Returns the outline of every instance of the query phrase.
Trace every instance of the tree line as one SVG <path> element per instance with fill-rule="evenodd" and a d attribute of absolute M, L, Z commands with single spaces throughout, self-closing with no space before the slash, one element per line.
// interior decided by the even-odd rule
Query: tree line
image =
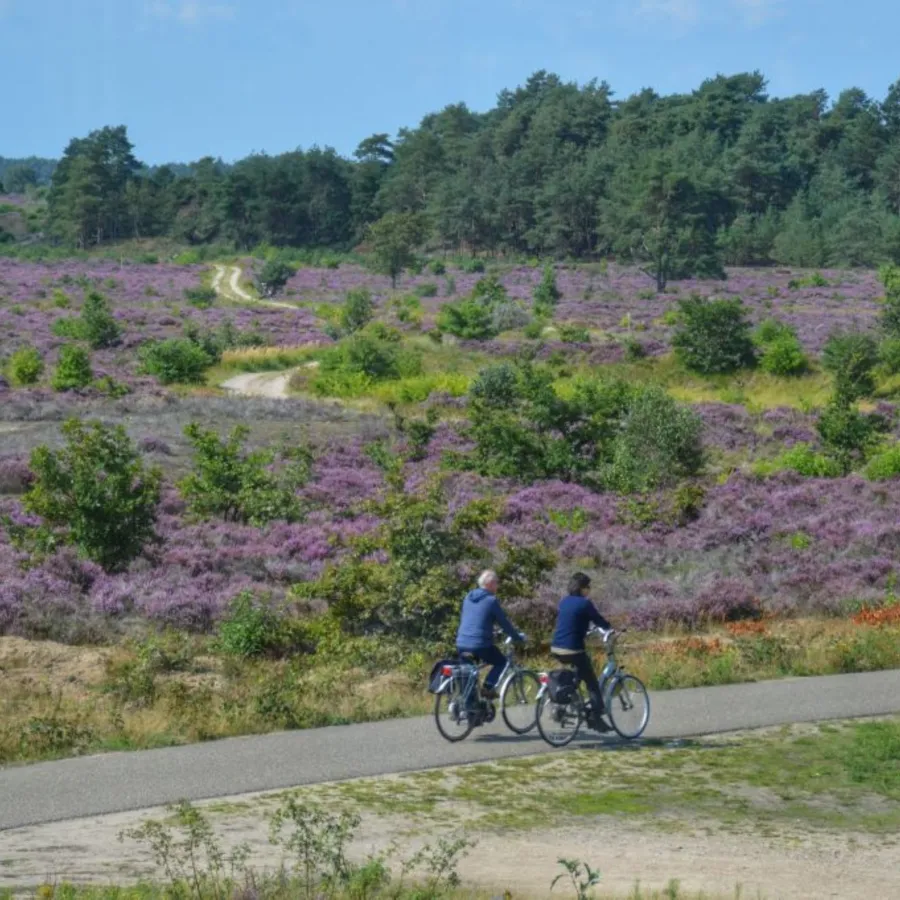
<path fill-rule="evenodd" d="M 370 226 L 387 215 L 414 217 L 423 248 L 460 252 L 586 258 L 610 255 L 644 265 L 660 282 L 692 274 L 718 275 L 724 265 L 783 264 L 813 266 L 871 265 L 900 259 L 900 81 L 880 101 L 853 87 L 831 102 L 823 90 L 781 99 L 768 96 L 765 78 L 758 72 L 711 78 L 691 93 L 662 96 L 649 89 L 619 101 L 605 81 L 578 85 L 541 70 L 515 90 L 503 90 L 491 110 L 477 114 L 462 104 L 449 106 L 394 136 L 375 134 L 361 142 L 351 160 L 319 147 L 272 156 L 255 154 L 230 166 L 208 157 L 186 167 L 147 168 L 138 161 L 124 127 L 108 127 L 71 141 L 54 171 L 48 193 L 48 235 L 55 241 L 82 247 L 133 237 L 169 236 L 195 245 L 224 241 L 244 250 L 259 245 L 347 249 L 366 239 Z"/>

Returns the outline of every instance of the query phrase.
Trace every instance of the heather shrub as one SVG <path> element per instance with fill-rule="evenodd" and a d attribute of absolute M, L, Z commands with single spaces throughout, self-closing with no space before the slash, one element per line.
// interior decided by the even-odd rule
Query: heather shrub
<path fill-rule="evenodd" d="M 687 369 L 705 375 L 730 373 L 755 364 L 755 353 L 743 304 L 738 300 L 710 300 L 695 296 L 687 300 L 679 301 L 680 319 L 673 336 L 673 344 L 677 358 Z"/>
<path fill-rule="evenodd" d="M 227 441 L 222 440 L 217 433 L 193 423 L 185 427 L 185 433 L 194 451 L 193 471 L 177 485 L 192 514 L 200 518 L 220 517 L 227 521 L 259 526 L 275 520 L 300 521 L 306 510 L 297 492 L 309 481 L 312 457 L 305 448 L 290 448 L 278 453 L 266 450 L 248 452 L 243 448 L 250 431 L 246 426 L 236 426 Z"/>
<path fill-rule="evenodd" d="M 344 333 L 351 334 L 360 330 L 370 322 L 374 315 L 374 305 L 369 291 L 364 288 L 357 288 L 348 292 L 341 310 L 340 323 Z"/>
<path fill-rule="evenodd" d="M 702 421 L 693 411 L 676 403 L 663 389 L 654 386 L 638 390 L 631 400 L 613 442 L 613 458 L 609 473 L 609 483 L 622 492 L 639 492 L 669 484 L 699 472 L 703 464 Z"/>
<path fill-rule="evenodd" d="M 152 375 L 162 384 L 171 384 L 175 383 L 194 384 L 203 383 L 205 379 L 205 371 L 215 360 L 202 346 L 187 338 L 172 338 L 167 340 L 147 342 L 141 346 L 138 353 L 144 373 Z"/>
<path fill-rule="evenodd" d="M 66 443 L 59 451 L 42 445 L 31 453 L 30 464 L 34 479 L 21 501 L 26 511 L 42 519 L 41 526 L 14 526 L 7 520 L 7 528 L 18 544 L 33 551 L 48 550 L 61 543 L 73 544 L 85 556 L 109 571 L 127 564 L 141 553 L 146 544 L 156 538 L 154 529 L 160 496 L 161 472 L 157 469 L 146 467 L 122 426 L 109 427 L 97 422 L 86 424 L 72 418 L 61 427 Z"/>
<path fill-rule="evenodd" d="M 863 472 L 869 480 L 876 481 L 887 480 L 900 476 L 900 444 L 895 444 L 872 456 Z"/>
<path fill-rule="evenodd" d="M 43 375 L 44 369 L 44 363 L 39 351 L 34 346 L 27 346 L 19 349 L 10 357 L 7 367 L 7 371 L 13 384 L 19 386 L 28 386 L 37 383 Z"/>
<path fill-rule="evenodd" d="M 89 353 L 84 347 L 77 345 L 65 345 L 60 348 L 58 362 L 51 379 L 51 383 L 54 390 L 62 392 L 81 389 L 87 387 L 93 379 L 93 375 Z"/>
<path fill-rule="evenodd" d="M 833 376 L 836 397 L 846 404 L 874 394 L 875 384 L 873 371 L 878 362 L 878 351 L 876 342 L 870 335 L 859 332 L 836 332 L 830 336 L 824 348 L 822 358 L 823 368 Z"/>

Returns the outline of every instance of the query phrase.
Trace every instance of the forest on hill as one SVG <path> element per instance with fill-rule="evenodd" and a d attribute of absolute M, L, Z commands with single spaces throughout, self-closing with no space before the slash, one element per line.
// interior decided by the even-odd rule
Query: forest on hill
<path fill-rule="evenodd" d="M 192 244 L 227 243 L 244 250 L 260 245 L 348 249 L 365 240 L 370 224 L 390 214 L 412 217 L 423 248 L 458 252 L 587 258 L 606 256 L 649 265 L 671 277 L 721 275 L 724 265 L 867 266 L 900 259 L 900 81 L 880 101 L 853 87 L 831 101 L 823 90 L 782 99 L 768 96 L 765 77 L 757 72 L 711 78 L 691 93 L 662 96 L 649 89 L 618 101 L 607 82 L 570 83 L 541 70 L 515 90 L 503 90 L 491 110 L 477 114 L 462 104 L 449 106 L 394 136 L 375 134 L 361 141 L 351 160 L 319 147 L 272 156 L 255 154 L 230 166 L 210 157 L 185 166 L 148 168 L 140 163 L 124 127 L 108 127 L 69 142 L 47 188 L 46 237 L 56 243 L 84 248 L 128 238 L 169 237 Z"/>

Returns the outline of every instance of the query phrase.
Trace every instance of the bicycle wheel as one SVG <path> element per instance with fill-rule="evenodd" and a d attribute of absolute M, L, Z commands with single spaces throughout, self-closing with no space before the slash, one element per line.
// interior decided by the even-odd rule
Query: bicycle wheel
<path fill-rule="evenodd" d="M 474 724 L 470 715 L 466 710 L 462 694 L 458 687 L 454 684 L 448 691 L 435 695 L 434 713 L 435 721 L 439 733 L 449 742 L 458 742 L 464 740 L 474 728 Z"/>
<path fill-rule="evenodd" d="M 553 747 L 562 747 L 568 745 L 577 735 L 583 719 L 583 710 L 581 700 L 577 698 L 569 704 L 557 704 L 550 699 L 549 694 L 544 694 L 538 701 L 536 709 L 536 721 L 538 730 L 542 738 Z"/>
<path fill-rule="evenodd" d="M 516 734 L 523 735 L 531 731 L 536 725 L 536 699 L 540 690 L 540 680 L 535 672 L 524 670 L 517 672 L 505 682 L 501 690 L 500 702 L 503 719 L 508 728 Z"/>
<path fill-rule="evenodd" d="M 624 739 L 637 739 L 644 731 L 650 718 L 650 700 L 644 684 L 635 676 L 628 674 L 615 676 L 608 689 L 605 702 L 607 714 L 614 729 Z"/>

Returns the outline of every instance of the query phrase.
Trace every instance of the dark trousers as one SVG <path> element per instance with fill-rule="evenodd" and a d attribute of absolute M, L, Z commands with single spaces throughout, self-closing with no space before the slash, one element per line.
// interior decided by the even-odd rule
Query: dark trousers
<path fill-rule="evenodd" d="M 506 657 L 498 647 L 492 645 L 488 647 L 474 648 L 457 647 L 459 652 L 471 654 L 478 661 L 492 666 L 485 679 L 484 687 L 494 689 L 507 663 Z"/>
<path fill-rule="evenodd" d="M 595 715 L 601 715 L 604 711 L 604 705 L 597 676 L 590 657 L 585 651 L 569 654 L 552 652 L 552 656 L 559 661 L 575 668 L 578 678 L 586 685 Z"/>

